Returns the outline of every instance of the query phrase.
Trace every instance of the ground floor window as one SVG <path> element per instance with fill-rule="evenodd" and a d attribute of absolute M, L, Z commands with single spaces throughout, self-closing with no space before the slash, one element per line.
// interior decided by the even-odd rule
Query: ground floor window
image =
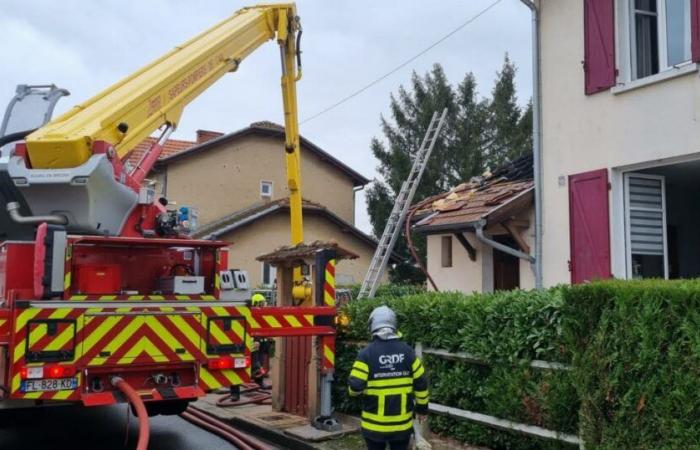
<path fill-rule="evenodd" d="M 267 263 L 263 263 L 262 272 L 262 285 L 266 287 L 271 287 L 274 285 L 276 277 L 276 268 Z"/>
<path fill-rule="evenodd" d="M 624 203 L 626 272 L 628 278 L 662 278 L 671 279 L 700 277 L 700 176 L 700 160 L 650 168 L 624 174 Z"/>

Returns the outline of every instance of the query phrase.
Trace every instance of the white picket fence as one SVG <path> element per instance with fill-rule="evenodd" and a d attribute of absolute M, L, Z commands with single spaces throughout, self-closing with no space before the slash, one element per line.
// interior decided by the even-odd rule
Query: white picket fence
<path fill-rule="evenodd" d="M 515 422 L 493 416 L 471 411 L 464 410 L 431 402 L 428 410 L 433 413 L 448 416 L 460 420 L 465 420 L 478 423 L 492 428 L 517 432 L 542 438 L 560 441 L 576 445 L 583 449 L 583 442 L 578 436 L 537 426 Z M 431 355 L 447 359 L 460 360 L 468 363 L 482 365 L 491 365 L 492 363 L 472 354 L 461 352 L 455 353 L 440 349 L 424 348 L 420 342 L 415 346 L 416 356 Z M 547 370 L 571 370 L 570 366 L 564 364 L 539 360 L 534 360 L 529 363 L 532 368 Z"/>

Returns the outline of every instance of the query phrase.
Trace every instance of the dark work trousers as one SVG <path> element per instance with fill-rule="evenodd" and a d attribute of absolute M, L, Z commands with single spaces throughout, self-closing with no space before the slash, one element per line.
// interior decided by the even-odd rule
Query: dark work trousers
<path fill-rule="evenodd" d="M 390 450 L 408 450 L 410 439 L 401 440 L 393 441 L 373 441 L 365 438 L 368 450 L 385 450 L 388 444 Z"/>

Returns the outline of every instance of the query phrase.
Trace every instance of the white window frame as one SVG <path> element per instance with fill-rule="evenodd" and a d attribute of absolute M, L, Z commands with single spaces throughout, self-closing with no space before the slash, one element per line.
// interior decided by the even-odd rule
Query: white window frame
<path fill-rule="evenodd" d="M 260 277 L 261 283 L 260 281 L 261 286 L 270 288 L 274 286 L 274 281 L 276 278 L 276 267 L 267 263 L 263 262 L 261 264 L 261 279 Z M 268 264 L 270 269 L 270 278 L 269 283 L 265 283 L 265 265 Z"/>
<path fill-rule="evenodd" d="M 618 74 L 618 87 L 612 92 L 617 93 L 633 88 L 646 85 L 691 72 L 697 71 L 697 65 L 692 62 L 692 57 L 686 61 L 672 66 L 668 65 L 666 22 L 666 0 L 657 0 L 659 64 L 659 72 L 642 78 L 636 78 L 636 39 L 634 15 L 634 0 L 617 0 L 616 23 L 616 47 Z M 690 25 L 686 32 L 686 41 L 690 46 L 691 34 Z M 689 8 L 691 0 L 685 0 Z M 687 15 L 690 21 L 690 14 Z"/>
<path fill-rule="evenodd" d="M 630 211 L 629 182 L 630 177 L 642 178 L 661 181 L 661 194 L 662 200 L 661 205 L 662 221 L 664 278 L 669 279 L 668 247 L 667 230 L 667 214 L 665 184 L 665 176 L 660 175 L 646 174 L 630 171 L 623 174 L 624 180 L 624 206 L 625 228 L 625 246 L 626 268 L 626 279 L 633 279 L 633 274 L 631 244 L 631 227 L 628 220 Z M 660 209 L 635 207 L 635 210 L 646 211 L 659 212 Z"/>
<path fill-rule="evenodd" d="M 261 197 L 271 198 L 273 196 L 274 188 L 274 183 L 271 181 L 261 180 L 260 183 L 260 193 Z M 269 193 L 265 193 L 264 190 L 264 186 L 269 186 Z"/>

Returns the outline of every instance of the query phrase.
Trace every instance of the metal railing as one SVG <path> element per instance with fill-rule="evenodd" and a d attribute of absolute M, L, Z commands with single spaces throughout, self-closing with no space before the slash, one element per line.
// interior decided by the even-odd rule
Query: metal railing
<path fill-rule="evenodd" d="M 578 436 L 541 427 L 512 421 L 485 414 L 456 408 L 431 402 L 428 410 L 433 413 L 448 416 L 455 419 L 472 421 L 492 428 L 521 433 L 547 439 L 555 440 L 577 445 L 583 449 L 583 442 Z M 440 349 L 424 348 L 420 342 L 415 345 L 416 356 L 421 357 L 426 354 L 446 359 L 460 360 L 472 364 L 488 366 L 492 365 L 494 361 L 488 361 L 476 355 L 464 352 L 455 353 Z M 529 365 L 534 368 L 544 370 L 571 370 L 571 366 L 561 363 L 538 360 L 532 360 Z"/>

